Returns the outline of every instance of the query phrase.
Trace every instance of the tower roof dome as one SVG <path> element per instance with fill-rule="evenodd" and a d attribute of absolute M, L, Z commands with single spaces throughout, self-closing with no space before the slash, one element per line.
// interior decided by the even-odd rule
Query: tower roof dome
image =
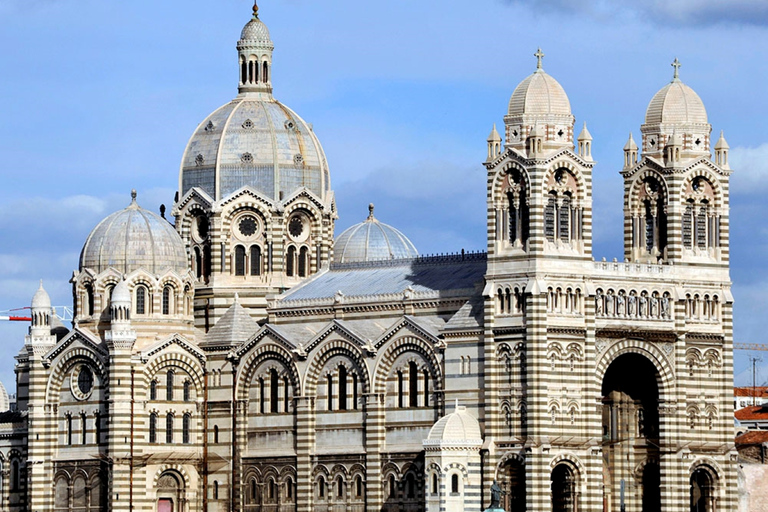
<path fill-rule="evenodd" d="M 708 118 L 703 102 L 695 91 L 679 79 L 679 72 L 680 62 L 676 58 L 672 65 L 675 69 L 672 81 L 657 92 L 651 100 L 646 111 L 645 124 L 708 124 Z"/>
<path fill-rule="evenodd" d="M 677 78 L 658 91 L 651 100 L 646 111 L 645 124 L 708 124 L 708 119 L 706 110 L 702 101 L 696 92 Z"/>
<path fill-rule="evenodd" d="M 446 415 L 436 422 L 430 431 L 427 440 L 430 441 L 465 441 L 469 440 L 474 441 L 482 440 L 482 437 L 479 423 L 476 418 L 467 411 L 465 407 L 457 405 L 454 412 Z"/>
<path fill-rule="evenodd" d="M 126 281 L 122 280 L 113 288 L 111 299 L 111 303 L 115 305 L 125 305 L 130 306 L 132 301 L 131 294 Z"/>
<path fill-rule="evenodd" d="M 266 25 L 259 19 L 257 14 L 258 8 L 254 5 L 254 16 L 244 27 L 241 33 L 241 37 L 240 38 L 241 42 L 255 42 L 272 43 L 269 31 Z"/>
<path fill-rule="evenodd" d="M 132 193 L 132 201 L 128 207 L 110 215 L 100 222 L 90 233 L 81 252 L 80 270 L 88 269 L 99 273 L 111 267 L 125 274 L 141 268 L 156 275 L 167 268 L 182 274 L 189 270 L 185 246 L 181 238 L 170 223 L 158 215 L 142 208 L 136 203 L 136 194 L 135 189 Z"/>
<path fill-rule="evenodd" d="M 571 116 L 571 109 L 569 100 L 563 88 L 559 82 L 545 72 L 542 67 L 542 59 L 544 55 L 539 48 L 535 55 L 538 60 L 536 71 L 523 80 L 515 89 L 509 101 L 508 116 L 539 115 L 556 115 Z"/>
<path fill-rule="evenodd" d="M 333 259 L 334 263 L 344 263 L 411 258 L 418 256 L 418 252 L 412 242 L 402 233 L 393 227 L 378 221 L 373 214 L 374 205 L 372 203 L 369 207 L 369 215 L 366 220 L 349 228 L 339 235 L 334 244 L 334 254 Z"/>
<path fill-rule="evenodd" d="M 40 284 L 38 289 L 34 295 L 31 303 L 31 307 L 37 309 L 51 309 L 51 301 L 49 295 L 43 287 L 42 281 L 41 279 Z"/>

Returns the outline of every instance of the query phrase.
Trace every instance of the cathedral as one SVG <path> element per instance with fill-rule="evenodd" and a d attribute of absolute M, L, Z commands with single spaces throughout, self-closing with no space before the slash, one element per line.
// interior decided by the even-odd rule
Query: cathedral
<path fill-rule="evenodd" d="M 135 191 L 125 209 L 107 216 L 88 235 L 71 281 L 75 313 L 72 326 L 64 326 L 51 311 L 51 301 L 42 284 L 32 299 L 31 327 L 16 358 L 17 407 L 0 415 L 0 509 L 14 512 L 115 511 L 170 512 L 481 512 L 491 504 L 491 487 L 507 512 L 708 512 L 735 510 L 737 500 L 732 408 L 733 301 L 729 272 L 729 148 L 722 134 L 715 142 L 703 102 L 680 78 L 677 59 L 672 79 L 651 98 L 637 143 L 631 135 L 624 148 L 624 260 L 594 260 L 592 253 L 592 138 L 585 125 L 577 135 L 567 92 L 543 67 L 540 49 L 535 70 L 512 91 L 501 135 L 494 125 L 487 142 L 487 250 L 423 257 L 403 233 L 379 220 L 372 204 L 360 223 L 335 236 L 336 205 L 328 162 L 312 125 L 272 96 L 273 39 L 256 6 L 237 43 L 237 97 L 205 118 L 193 132 L 181 160 L 177 195 L 167 218 L 142 208 Z"/>

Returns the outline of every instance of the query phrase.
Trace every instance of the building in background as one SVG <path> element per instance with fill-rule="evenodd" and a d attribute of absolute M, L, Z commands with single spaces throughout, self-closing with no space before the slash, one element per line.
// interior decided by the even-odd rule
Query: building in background
<path fill-rule="evenodd" d="M 273 42 L 256 8 L 237 45 L 238 96 L 199 124 L 183 154 L 173 223 L 140 207 L 135 192 L 128 207 L 107 217 L 88 235 L 72 282 L 76 316 L 71 330 L 57 324 L 43 286 L 32 299 L 32 326 L 18 355 L 16 411 L 0 415 L 3 504 L 11 511 L 187 511 L 322 512 L 482 510 L 490 503 L 490 483 L 500 481 L 506 511 L 735 510 L 737 501 L 732 409 L 732 302 L 729 272 L 729 148 L 722 134 L 714 145 L 704 103 L 677 75 L 651 98 L 638 145 L 631 135 L 624 149 L 624 262 L 592 259 L 592 138 L 585 125 L 574 142 L 574 119 L 565 90 L 543 68 L 541 50 L 535 71 L 514 89 L 504 120 L 504 141 L 494 126 L 487 142 L 487 252 L 424 258 L 399 230 L 378 221 L 372 205 L 365 219 L 334 239 L 335 205 L 328 164 L 313 127 L 272 96 Z"/>

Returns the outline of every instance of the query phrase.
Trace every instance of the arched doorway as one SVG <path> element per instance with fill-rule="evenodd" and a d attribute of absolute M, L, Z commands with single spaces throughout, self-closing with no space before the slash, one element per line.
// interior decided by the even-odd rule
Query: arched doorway
<path fill-rule="evenodd" d="M 578 498 L 576 477 L 576 473 L 573 467 L 565 463 L 561 463 L 556 465 L 551 474 L 552 512 L 578 512 Z"/>
<path fill-rule="evenodd" d="M 526 512 L 525 462 L 520 458 L 515 456 L 509 459 L 503 464 L 499 470 L 498 480 L 502 489 L 505 493 L 502 497 L 501 504 L 504 510 L 512 512 Z"/>
<path fill-rule="evenodd" d="M 692 473 L 690 480 L 690 508 L 691 512 L 715 512 L 715 479 L 714 474 L 701 466 Z"/>
<path fill-rule="evenodd" d="M 171 471 L 167 471 L 160 476 L 157 483 L 156 496 L 157 499 L 156 512 L 182 512 L 184 509 L 184 482 L 182 477 L 176 473 Z"/>
<path fill-rule="evenodd" d="M 608 367 L 602 383 L 602 394 L 603 410 L 602 415 L 604 467 L 604 500 L 606 512 L 619 512 L 624 504 L 627 509 L 641 505 L 643 512 L 657 512 L 661 510 L 659 465 L 654 461 L 659 461 L 659 421 L 658 410 L 659 400 L 658 371 L 650 360 L 640 354 L 628 353 L 618 356 Z M 624 461 L 629 460 L 646 461 L 641 475 L 637 475 Z M 624 497 L 625 503 L 621 503 L 621 486 L 625 488 Z M 637 485 L 636 494 L 627 491 Z"/>

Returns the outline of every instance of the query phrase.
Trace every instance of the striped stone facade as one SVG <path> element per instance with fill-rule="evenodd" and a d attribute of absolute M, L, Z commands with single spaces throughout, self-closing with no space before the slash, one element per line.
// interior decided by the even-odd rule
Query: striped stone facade
<path fill-rule="evenodd" d="M 566 93 L 543 69 L 540 50 L 538 69 L 515 89 L 505 119 L 504 144 L 495 128 L 487 143 L 487 252 L 352 263 L 333 263 L 335 204 L 322 151 L 275 156 L 275 164 L 302 167 L 307 183 L 315 183 L 308 161 L 318 157 L 323 186 L 263 190 L 256 179 L 228 195 L 185 184 L 183 173 L 214 164 L 190 142 L 173 211 L 178 237 L 164 238 L 166 246 L 182 245 L 189 265 L 167 269 L 159 255 L 152 269 L 134 265 L 129 243 L 125 262 L 97 268 L 82 265 L 72 278 L 76 317 L 72 330 L 55 323 L 42 293 L 33 300 L 33 325 L 17 360 L 18 411 L 0 414 L 0 509 L 13 511 L 302 512 L 478 512 L 490 505 L 490 485 L 499 481 L 506 511 L 703 512 L 735 510 L 737 493 L 732 425 L 733 319 L 728 256 L 728 148 L 722 135 L 710 157 L 710 127 L 699 98 L 677 78 L 654 97 L 642 131 L 642 149 L 629 138 L 623 167 L 625 261 L 595 261 L 592 255 L 592 138 L 585 126 L 573 145 L 574 121 Z M 272 52 L 268 31 L 255 14 L 243 32 L 240 93 L 272 109 L 271 83 L 254 83 L 249 50 Z M 284 107 L 286 136 L 320 148 L 309 126 Z M 260 145 L 237 157 L 244 165 L 264 156 Z M 212 120 L 197 128 L 203 141 L 219 128 Z M 436 430 L 458 418 L 473 428 Z M 260 128 L 243 121 L 235 134 Z M 277 127 L 269 126 L 269 141 L 277 140 Z"/>

